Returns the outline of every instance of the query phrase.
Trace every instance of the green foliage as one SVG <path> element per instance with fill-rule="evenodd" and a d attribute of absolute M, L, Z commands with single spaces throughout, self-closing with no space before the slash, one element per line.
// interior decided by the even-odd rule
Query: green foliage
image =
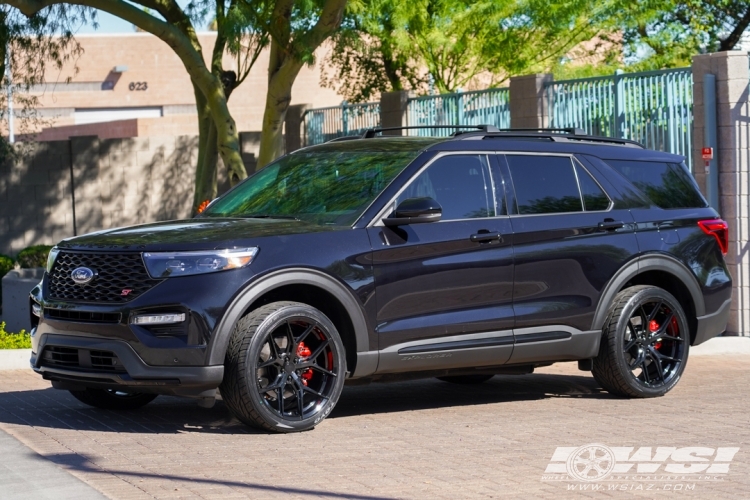
<path fill-rule="evenodd" d="M 31 339 L 29 334 L 22 330 L 18 333 L 5 332 L 5 323 L 0 321 L 0 349 L 26 349 L 31 348 Z"/>
<path fill-rule="evenodd" d="M 52 248 L 51 246 L 43 245 L 35 245 L 24 249 L 19 252 L 16 259 L 21 268 L 29 268 L 46 267 L 47 260 L 49 252 Z"/>
<path fill-rule="evenodd" d="M 11 270 L 14 266 L 14 262 L 12 258 L 6 255 L 0 254 L 0 279 Z"/>
<path fill-rule="evenodd" d="M 334 49 L 328 61 L 334 68 L 334 73 L 324 75 L 323 84 L 336 89 L 353 102 L 368 101 L 383 91 L 410 89 L 425 92 L 429 80 L 442 93 L 465 88 L 477 77 L 481 77 L 483 89 L 503 83 L 511 76 L 549 70 L 574 46 L 593 38 L 613 21 L 614 1 L 572 0 L 550 2 L 546 0 L 418 0 L 411 2 L 396 0 L 363 0 L 360 8 L 350 7 L 342 30 L 335 39 Z"/>
<path fill-rule="evenodd" d="M 647 70 L 671 67 L 689 66 L 694 54 L 731 50 L 737 46 L 742 35 L 750 24 L 750 3 L 745 0 L 646 0 L 634 3 L 623 2 L 619 17 L 623 29 L 622 34 L 625 60 L 631 70 Z"/>

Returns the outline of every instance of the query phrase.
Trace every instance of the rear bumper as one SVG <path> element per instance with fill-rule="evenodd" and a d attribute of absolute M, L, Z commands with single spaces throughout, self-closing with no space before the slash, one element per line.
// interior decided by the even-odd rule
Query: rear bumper
<path fill-rule="evenodd" d="M 716 312 L 697 318 L 697 329 L 695 339 L 692 345 L 698 345 L 706 341 L 719 335 L 725 331 L 729 319 L 731 303 L 731 298 L 722 304 Z"/>
<path fill-rule="evenodd" d="M 92 338 L 61 335 L 43 335 L 39 342 L 37 352 L 32 354 L 30 361 L 31 368 L 59 388 L 94 387 L 100 388 L 127 389 L 133 392 L 139 392 L 194 397 L 201 397 L 205 392 L 215 390 L 223 380 L 224 366 L 155 366 L 147 365 L 127 342 L 116 340 L 104 340 Z M 88 367 L 83 362 L 78 366 L 53 366 L 47 363 L 44 358 L 45 348 L 58 347 L 77 350 L 81 359 L 91 358 L 91 351 L 106 351 L 116 354 L 118 362 L 118 368 L 110 370 L 104 370 Z"/>

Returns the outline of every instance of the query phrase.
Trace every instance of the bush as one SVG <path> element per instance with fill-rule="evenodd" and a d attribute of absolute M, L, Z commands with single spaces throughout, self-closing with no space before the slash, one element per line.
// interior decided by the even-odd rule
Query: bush
<path fill-rule="evenodd" d="M 23 330 L 18 333 L 5 332 L 5 322 L 0 322 L 0 349 L 26 349 L 31 348 L 31 342 L 30 335 Z"/>
<path fill-rule="evenodd" d="M 16 259 L 21 268 L 31 268 L 46 267 L 48 255 L 52 247 L 45 245 L 37 245 L 28 247 L 19 252 Z"/>
<path fill-rule="evenodd" d="M 0 254 L 0 280 L 11 270 L 14 268 L 14 263 L 13 259 L 5 255 Z M 2 313 L 2 288 L 0 285 L 0 313 Z"/>

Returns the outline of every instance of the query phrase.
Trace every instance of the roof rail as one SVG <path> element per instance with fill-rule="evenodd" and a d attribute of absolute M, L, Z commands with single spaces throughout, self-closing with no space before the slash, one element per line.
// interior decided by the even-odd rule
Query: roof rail
<path fill-rule="evenodd" d="M 424 126 L 412 126 L 390 127 L 379 127 L 366 130 L 360 137 L 363 139 L 374 138 L 379 133 L 386 131 L 404 130 L 423 129 L 455 129 L 458 133 L 460 129 L 471 129 L 488 133 L 493 133 L 501 130 L 492 125 L 426 125 Z"/>
<path fill-rule="evenodd" d="M 586 131 L 583 129 L 575 127 L 564 127 L 562 128 L 505 128 L 495 130 L 498 132 L 531 132 L 564 133 L 574 135 L 587 135 Z"/>

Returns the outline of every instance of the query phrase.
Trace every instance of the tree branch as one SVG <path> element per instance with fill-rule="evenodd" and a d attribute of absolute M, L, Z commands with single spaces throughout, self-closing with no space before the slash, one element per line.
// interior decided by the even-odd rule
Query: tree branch
<path fill-rule="evenodd" d="M 740 40 L 743 34 L 750 24 L 750 5 L 743 16 L 729 35 L 724 39 L 720 43 L 719 51 L 728 51 L 733 49 Z"/>

